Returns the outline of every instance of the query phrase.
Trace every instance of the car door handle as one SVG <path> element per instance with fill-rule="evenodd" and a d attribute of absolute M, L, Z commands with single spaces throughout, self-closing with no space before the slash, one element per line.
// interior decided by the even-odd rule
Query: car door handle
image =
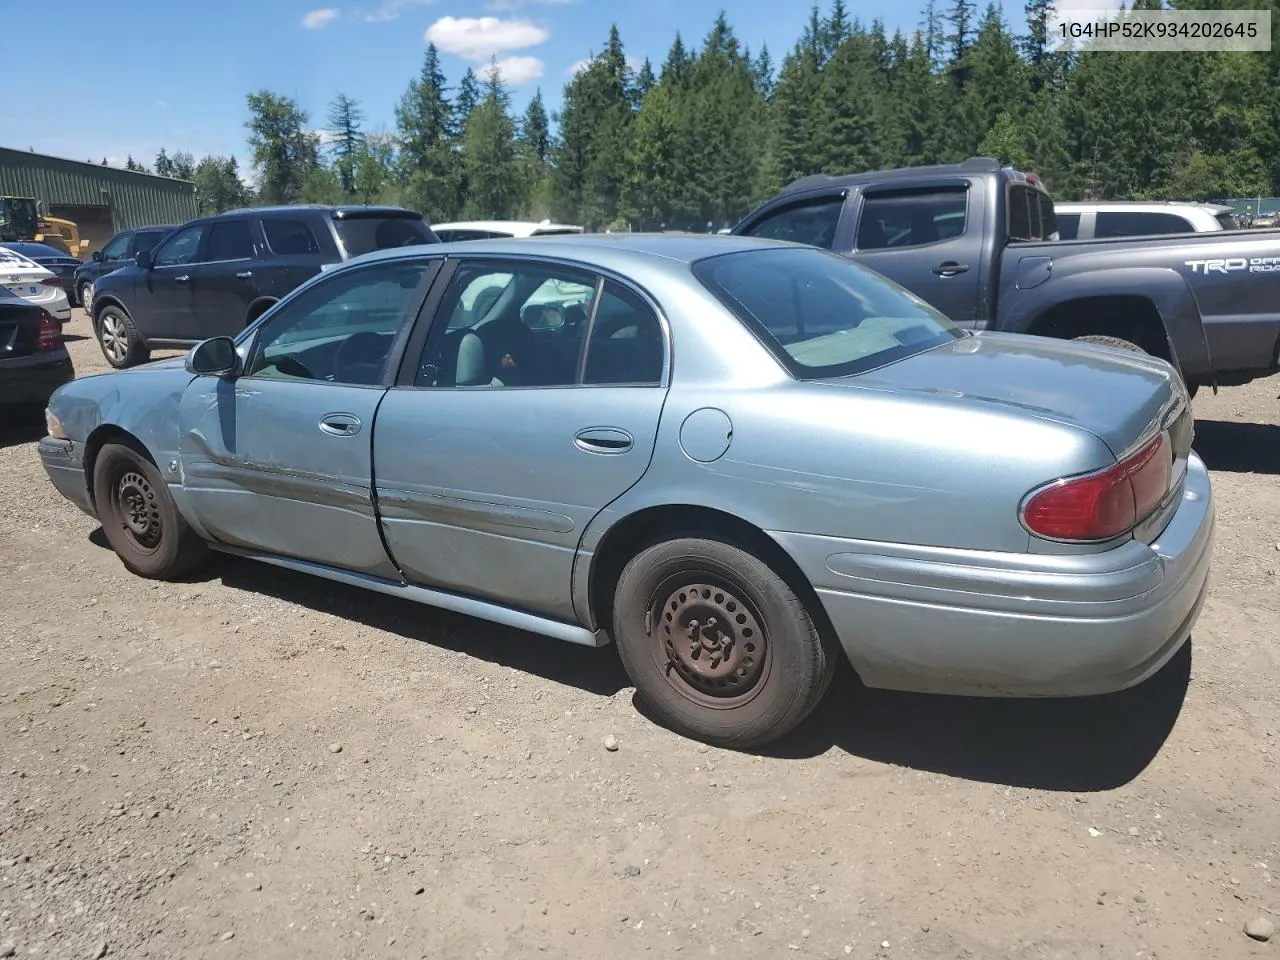
<path fill-rule="evenodd" d="M 245 279 L 250 278 L 254 275 L 252 270 L 248 270 L 246 271 L 237 272 L 235 275 L 238 278 Z"/>
<path fill-rule="evenodd" d="M 965 272 L 969 269 L 968 265 L 962 264 L 952 261 L 946 261 L 934 267 L 932 271 L 935 274 L 944 277 L 954 276 Z"/>
<path fill-rule="evenodd" d="M 321 418 L 318 425 L 321 431 L 333 436 L 347 437 L 357 435 L 361 428 L 361 421 L 353 415 L 341 413 L 331 413 Z"/>
<path fill-rule="evenodd" d="M 175 277 L 175 282 L 180 283 L 185 283 L 189 281 L 190 277 L 189 275 L 181 275 Z"/>
<path fill-rule="evenodd" d="M 617 454 L 624 453 L 632 448 L 634 441 L 632 436 L 620 428 L 604 427 L 582 429 L 575 435 L 574 442 L 577 447 L 586 452 L 600 454 Z"/>

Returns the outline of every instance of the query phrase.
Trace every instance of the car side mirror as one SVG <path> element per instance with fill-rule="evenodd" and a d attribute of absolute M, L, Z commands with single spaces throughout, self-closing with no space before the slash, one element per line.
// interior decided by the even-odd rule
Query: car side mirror
<path fill-rule="evenodd" d="M 235 377 L 240 371 L 240 359 L 233 340 L 229 337 L 216 337 L 200 342 L 187 353 L 184 366 L 188 373 L 204 376 Z"/>
<path fill-rule="evenodd" d="M 137 266 L 145 270 L 151 270 L 153 263 L 151 251 L 140 251 L 135 258 L 135 262 Z"/>
<path fill-rule="evenodd" d="M 92 252 L 92 260 L 96 262 L 102 262 L 103 258 L 102 251 L 98 250 Z"/>

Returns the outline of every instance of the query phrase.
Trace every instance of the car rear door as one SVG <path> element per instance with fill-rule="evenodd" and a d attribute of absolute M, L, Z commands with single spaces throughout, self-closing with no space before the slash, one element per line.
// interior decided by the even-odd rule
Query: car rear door
<path fill-rule="evenodd" d="M 636 290 L 573 266 L 533 258 L 452 258 L 438 279 L 423 320 L 409 345 L 398 381 L 379 407 L 373 442 L 377 498 L 384 534 L 391 554 L 408 580 L 568 621 L 577 620 L 570 595 L 576 547 L 593 516 L 637 482 L 649 466 L 667 386 L 669 349 L 664 325 L 654 305 Z"/>
<path fill-rule="evenodd" d="M 955 324 L 972 329 L 976 324 L 984 261 L 985 210 L 980 191 L 974 190 L 967 178 L 959 177 L 927 182 L 913 181 L 911 187 L 873 186 L 861 192 L 855 202 L 856 225 L 852 247 L 852 258 L 898 283 L 946 314 Z"/>
<path fill-rule="evenodd" d="M 375 413 L 393 374 L 399 350 L 440 261 L 420 258 L 372 263 L 327 277 L 283 305 L 257 330 L 247 349 L 243 375 L 235 378 L 196 377 L 186 389 L 179 406 L 181 472 L 185 501 L 210 538 L 233 547 L 315 562 L 380 577 L 399 578 L 381 541 L 373 505 L 371 443 Z"/>

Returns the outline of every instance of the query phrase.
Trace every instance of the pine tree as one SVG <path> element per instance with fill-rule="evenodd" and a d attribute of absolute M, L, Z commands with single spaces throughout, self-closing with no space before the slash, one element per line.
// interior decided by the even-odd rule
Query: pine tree
<path fill-rule="evenodd" d="M 155 161 L 155 173 L 160 176 L 169 177 L 173 177 L 173 165 L 164 148 L 162 147 L 157 154 Z"/>
<path fill-rule="evenodd" d="M 438 49 L 429 43 L 419 76 L 412 80 L 395 110 L 400 149 L 397 163 L 398 177 L 404 187 L 407 201 L 432 221 L 448 220 L 457 214 L 457 179 L 451 142 L 453 134 L 453 112 L 446 95 L 445 77 L 440 67 Z"/>
<path fill-rule="evenodd" d="M 343 93 L 339 93 L 330 105 L 327 117 L 332 152 L 336 169 L 343 191 L 349 195 L 355 193 L 355 163 L 365 138 L 361 128 L 365 116 L 357 101 Z"/>
<path fill-rule="evenodd" d="M 246 125 L 250 132 L 249 141 L 258 175 L 261 197 L 265 203 L 294 203 L 303 198 L 305 185 L 317 176 L 319 144 L 317 136 L 307 130 L 308 116 L 292 98 L 263 90 L 248 95 L 247 101 L 251 116 Z M 308 195 L 316 196 L 313 189 Z"/>
<path fill-rule="evenodd" d="M 463 216 L 479 219 L 508 219 L 514 215 L 519 198 L 521 180 L 516 153 L 514 125 L 508 113 L 510 98 L 495 62 L 490 64 L 479 103 L 469 113 L 463 135 L 463 161 L 468 190 Z"/>

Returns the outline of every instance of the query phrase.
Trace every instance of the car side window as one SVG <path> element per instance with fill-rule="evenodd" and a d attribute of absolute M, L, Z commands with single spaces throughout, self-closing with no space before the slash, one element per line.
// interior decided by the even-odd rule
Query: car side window
<path fill-rule="evenodd" d="M 957 238 L 964 233 L 967 225 L 967 186 L 871 192 L 864 195 L 856 239 L 856 249 L 860 251 L 909 248 Z"/>
<path fill-rule="evenodd" d="M 211 227 L 206 253 L 203 259 L 208 262 L 231 261 L 249 259 L 254 256 L 254 244 L 249 221 L 245 219 L 234 219 L 222 221 L 215 221 Z"/>
<path fill-rule="evenodd" d="M 1057 222 L 1059 235 L 1059 239 L 1064 240 L 1073 240 L 1077 238 L 1080 218 L 1080 214 L 1076 213 L 1065 213 L 1057 215 Z"/>
<path fill-rule="evenodd" d="M 425 344 L 414 385 L 425 387 L 457 387 L 570 386 L 576 383 L 585 330 L 597 287 L 597 278 L 582 270 L 538 263 L 462 262 L 452 276 L 436 316 L 446 322 L 435 324 Z"/>
<path fill-rule="evenodd" d="M 1171 213 L 1131 211 L 1098 212 L 1096 218 L 1095 237 L 1117 237 L 1194 232 L 1194 228 L 1186 218 Z"/>
<path fill-rule="evenodd" d="M 762 238 L 794 242 L 829 249 L 833 246 L 840 215 L 844 205 L 844 196 L 840 195 L 792 204 L 769 213 L 743 231 L 744 235 Z"/>
<path fill-rule="evenodd" d="M 665 353 L 663 329 L 653 310 L 634 292 L 612 281 L 606 281 L 593 320 L 587 348 L 584 383 L 597 384 L 657 385 L 661 383 Z"/>
<path fill-rule="evenodd" d="M 283 256 L 302 256 L 319 254 L 320 250 L 319 245 L 309 225 L 303 220 L 267 218 L 261 222 L 267 244 L 273 253 Z"/>
<path fill-rule="evenodd" d="M 380 385 L 398 333 L 415 315 L 438 261 L 380 263 L 336 275 L 305 290 L 292 301 L 281 306 L 259 332 L 246 365 L 246 376 L 320 381 L 354 385 Z"/>
<path fill-rule="evenodd" d="M 140 230 L 135 234 L 133 244 L 133 255 L 145 251 L 150 251 L 168 235 L 168 231 L 162 230 Z"/>
<path fill-rule="evenodd" d="M 178 231 L 156 249 L 153 259 L 153 266 L 166 266 L 196 263 L 199 254 L 201 243 L 207 229 L 207 224 L 197 224 Z"/>
<path fill-rule="evenodd" d="M 102 249 L 102 259 L 108 261 L 114 261 L 126 257 L 131 235 L 127 234 L 119 234 L 110 240 L 106 246 Z"/>

